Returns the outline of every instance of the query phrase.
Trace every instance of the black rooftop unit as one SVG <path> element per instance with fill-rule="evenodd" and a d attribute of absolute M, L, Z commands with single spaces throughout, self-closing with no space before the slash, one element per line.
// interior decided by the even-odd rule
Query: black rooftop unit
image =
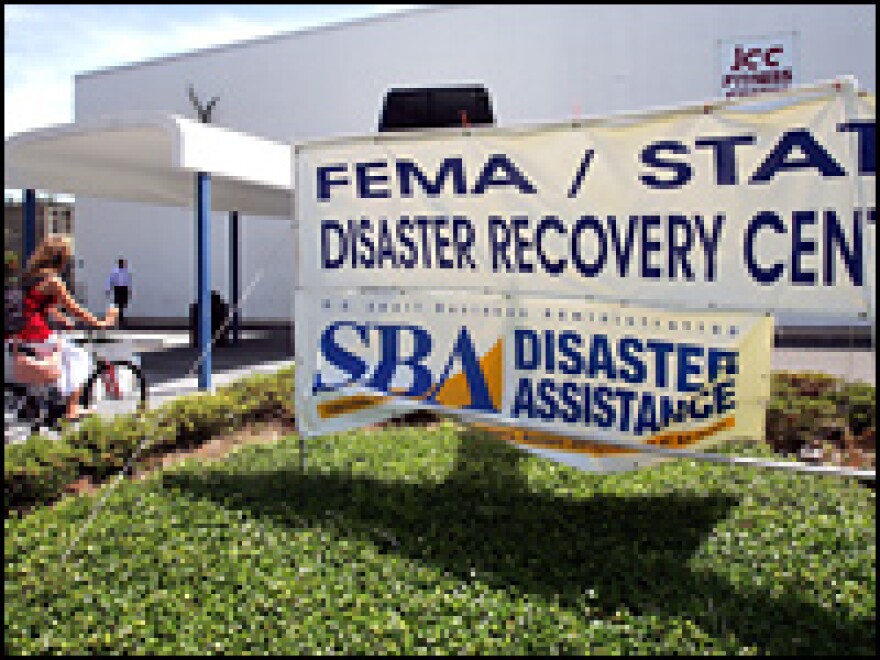
<path fill-rule="evenodd" d="M 400 89 L 391 89 L 386 94 L 379 124 L 379 132 L 455 127 L 463 127 L 463 117 L 469 126 L 492 126 L 495 122 L 490 97 L 485 87 L 478 85 L 471 86 L 456 86 Z"/>

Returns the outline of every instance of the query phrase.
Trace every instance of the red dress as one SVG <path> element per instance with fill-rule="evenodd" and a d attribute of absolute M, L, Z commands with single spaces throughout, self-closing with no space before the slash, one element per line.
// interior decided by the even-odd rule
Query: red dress
<path fill-rule="evenodd" d="M 39 291 L 36 285 L 27 290 L 23 302 L 23 317 L 24 323 L 22 329 L 15 337 L 19 340 L 26 343 L 41 343 L 47 341 L 52 333 L 47 317 L 47 311 L 55 302 L 55 296 L 51 295 L 44 291 Z"/>

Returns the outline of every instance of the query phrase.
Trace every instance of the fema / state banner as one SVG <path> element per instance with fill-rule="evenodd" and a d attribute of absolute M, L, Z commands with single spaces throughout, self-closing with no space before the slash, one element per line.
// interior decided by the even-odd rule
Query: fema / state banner
<path fill-rule="evenodd" d="M 772 317 L 745 313 L 673 312 L 613 304 L 476 294 L 472 295 L 336 292 L 301 297 L 297 318 L 304 346 L 317 349 L 304 351 L 296 372 L 297 419 L 299 431 L 306 436 L 337 432 L 377 422 L 419 408 L 428 408 L 492 427 L 512 426 L 521 430 L 507 435 L 510 441 L 556 460 L 594 471 L 630 470 L 661 459 L 634 450 L 614 447 L 616 441 L 679 449 L 704 449 L 729 436 L 764 437 L 764 407 L 769 396 L 769 369 L 773 330 Z"/>
<path fill-rule="evenodd" d="M 763 438 L 775 312 L 854 319 L 874 318 L 875 246 L 875 109 L 873 96 L 859 94 L 850 80 L 742 100 L 527 129 L 449 130 L 340 139 L 297 146 L 294 152 L 297 285 L 295 303 L 297 421 L 302 435 L 331 433 L 377 422 L 414 409 L 429 408 L 507 432 L 507 439 L 530 451 L 592 471 L 627 470 L 660 460 L 653 448 L 702 450 L 731 435 Z"/>
<path fill-rule="evenodd" d="M 404 286 L 418 290 L 502 291 L 692 308 L 792 312 L 856 319 L 874 318 L 876 137 L 874 96 L 858 93 L 850 79 L 752 98 L 525 129 L 477 129 L 388 134 L 298 145 L 295 150 L 295 212 L 298 225 L 298 280 L 300 288 Z"/>

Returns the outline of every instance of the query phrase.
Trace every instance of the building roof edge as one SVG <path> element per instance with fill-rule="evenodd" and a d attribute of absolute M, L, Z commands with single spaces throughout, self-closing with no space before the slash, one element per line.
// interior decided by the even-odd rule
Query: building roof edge
<path fill-rule="evenodd" d="M 275 34 L 184 52 L 156 57 L 136 62 L 99 68 L 74 74 L 74 81 L 149 66 L 156 65 L 187 58 L 215 54 L 222 51 L 303 36 L 309 36 L 319 33 L 356 27 L 371 23 L 408 17 L 418 14 L 448 10 L 465 5 L 433 5 L 361 18 L 350 19 L 335 23 L 286 31 Z"/>

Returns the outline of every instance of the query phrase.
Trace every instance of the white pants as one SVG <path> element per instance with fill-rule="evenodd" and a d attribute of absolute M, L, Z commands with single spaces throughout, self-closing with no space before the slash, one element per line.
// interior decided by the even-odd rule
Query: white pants
<path fill-rule="evenodd" d="M 91 356 L 84 348 L 73 343 L 64 336 L 55 334 L 61 349 L 62 365 L 62 372 L 57 386 L 62 396 L 67 396 L 84 385 L 89 376 L 92 366 Z"/>

